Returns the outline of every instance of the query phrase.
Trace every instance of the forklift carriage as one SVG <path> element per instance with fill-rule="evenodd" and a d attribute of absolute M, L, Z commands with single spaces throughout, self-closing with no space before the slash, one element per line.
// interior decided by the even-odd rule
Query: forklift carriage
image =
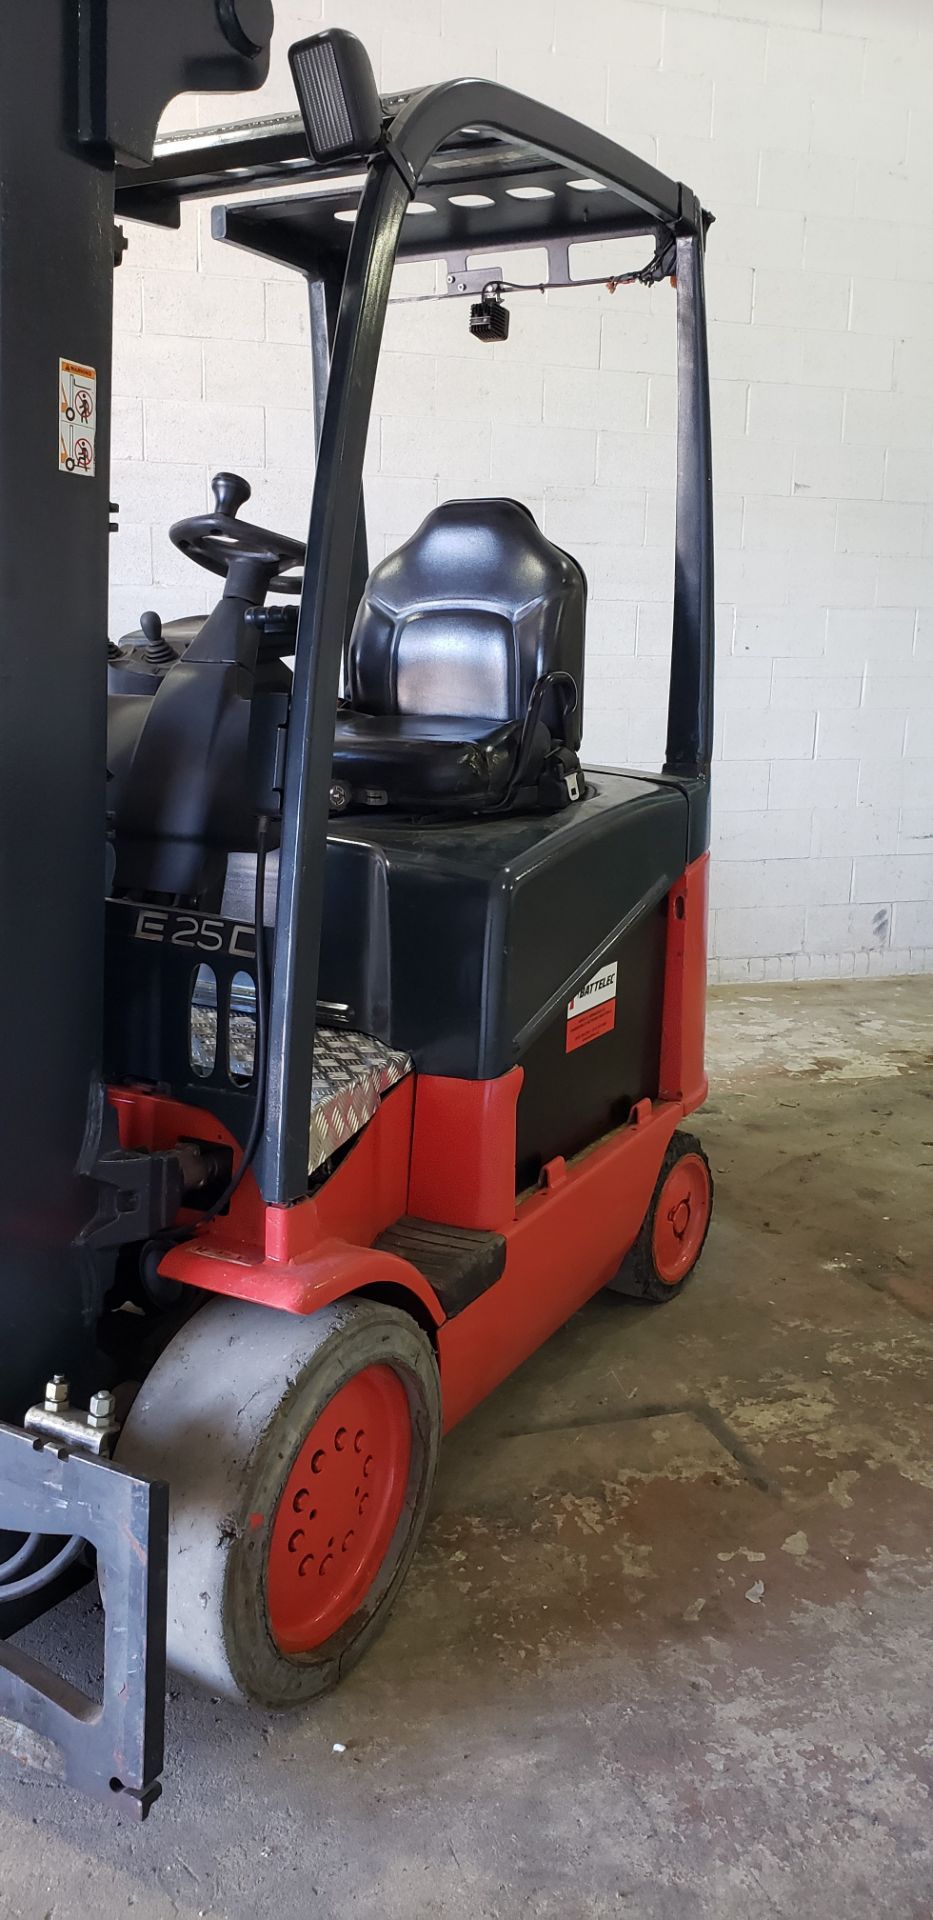
<path fill-rule="evenodd" d="M 290 50 L 301 113 L 153 141 L 161 110 L 176 92 L 261 85 L 273 22 L 269 0 L 168 0 L 135 10 L 89 0 L 73 40 L 58 0 L 32 0 L 0 69 L 0 582 L 6 902 L 20 902 L 2 954 L 6 1047 L 19 1095 L 5 1137 L 0 1425 L 0 1742 L 140 1817 L 160 1793 L 166 1663 L 216 1693 L 277 1709 L 310 1701 L 335 1684 L 381 1628 L 419 1542 L 442 1436 L 603 1286 L 649 1301 L 673 1300 L 700 1257 L 713 1185 L 700 1144 L 679 1125 L 706 1095 L 703 1054 L 713 649 L 711 471 L 703 258 L 708 218 L 691 192 L 597 133 L 500 85 L 467 79 L 381 100 L 361 43 L 333 28 Z M 395 553 L 369 565 L 362 474 L 377 363 L 395 264 L 438 262 L 438 298 L 466 300 L 477 345 L 508 338 L 503 276 L 475 256 L 546 248 L 549 287 L 569 287 L 574 242 L 645 239 L 645 267 L 612 279 L 676 285 L 679 413 L 672 644 L 666 760 L 658 774 L 582 767 L 586 578 L 519 501 L 497 498 L 440 502 Z M 172 227 L 188 198 L 226 196 L 213 213 L 214 236 L 305 275 L 310 301 L 316 471 L 307 546 L 244 519 L 248 482 L 220 472 L 213 505 L 170 529 L 176 546 L 225 582 L 213 613 L 165 625 L 149 611 L 135 634 L 105 650 L 113 265 L 126 244 L 112 213 Z M 21 1631 L 97 1569 L 105 1612 L 105 1670 L 98 1700 L 62 1680 L 21 1645 Z"/>

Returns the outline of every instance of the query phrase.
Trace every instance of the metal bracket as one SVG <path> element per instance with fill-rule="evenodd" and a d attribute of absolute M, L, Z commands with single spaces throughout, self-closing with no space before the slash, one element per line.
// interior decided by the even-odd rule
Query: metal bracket
<path fill-rule="evenodd" d="M 69 1384 L 64 1375 L 56 1374 L 46 1385 L 44 1401 L 28 1408 L 24 1420 L 24 1427 L 29 1434 L 41 1436 L 57 1445 L 90 1454 L 96 1457 L 109 1456 L 120 1429 L 120 1422 L 115 1418 L 116 1403 L 114 1394 L 106 1388 L 94 1393 L 87 1413 L 71 1405 Z M 3 1590 L 0 1582 L 0 1600 Z"/>
<path fill-rule="evenodd" d="M 456 297 L 471 294 L 482 294 L 487 286 L 502 278 L 502 266 L 495 266 L 469 269 L 464 265 L 447 259 L 446 290 L 448 297 Z"/>
<path fill-rule="evenodd" d="M 125 1149 L 120 1146 L 116 1113 L 108 1102 L 102 1116 L 100 1151 L 89 1171 L 98 1188 L 97 1209 L 80 1236 L 81 1246 L 104 1251 L 143 1241 L 172 1225 L 185 1198 L 202 1191 L 219 1177 L 224 1184 L 225 1175 L 218 1161 L 218 1151 L 196 1141 L 181 1142 L 170 1150 Z"/>
<path fill-rule="evenodd" d="M 101 1155 L 93 1167 L 93 1177 L 99 1184 L 98 1210 L 80 1237 L 82 1244 L 97 1249 L 113 1248 L 144 1239 L 172 1223 L 176 1217 L 184 1195 L 184 1182 L 179 1156 L 174 1152 L 114 1149 Z"/>
<path fill-rule="evenodd" d="M 95 1700 L 18 1647 L 0 1640 L 0 1745 L 22 1762 L 60 1773 L 69 1784 L 143 1820 L 161 1792 L 160 1776 L 164 1761 L 165 1658 L 168 1518 L 168 1487 L 163 1483 L 143 1480 L 109 1462 L 55 1447 L 0 1423 L 0 1533 L 78 1535 L 95 1548 L 105 1584 L 105 1665 L 102 1701 Z"/>
<path fill-rule="evenodd" d="M 171 98 L 188 91 L 240 91 L 260 88 L 268 73 L 274 10 L 269 0 L 253 0 L 249 14 L 234 0 L 163 0 L 148 18 L 146 9 L 101 0 L 74 0 L 74 90 L 78 140 L 92 149 L 111 149 L 118 160 L 131 166 L 150 162 L 159 120 Z"/>

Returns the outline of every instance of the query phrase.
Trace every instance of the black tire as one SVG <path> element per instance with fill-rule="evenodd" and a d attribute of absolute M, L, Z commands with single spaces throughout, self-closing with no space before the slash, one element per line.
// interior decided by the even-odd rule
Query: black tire
<path fill-rule="evenodd" d="M 625 1296 L 658 1305 L 677 1298 L 695 1269 L 704 1248 L 712 1214 L 714 1185 L 708 1160 L 698 1138 L 685 1131 L 676 1131 L 666 1151 L 650 1205 L 638 1236 L 609 1285 L 609 1289 Z M 680 1250 L 666 1263 L 659 1243 L 663 1234 L 667 1240 L 676 1240 L 676 1231 L 672 1220 L 664 1227 L 666 1202 L 673 1199 L 675 1208 L 686 1205 L 690 1214 L 690 1200 L 681 1199 L 671 1177 L 679 1168 L 684 1194 L 694 1193 L 693 1209 L 686 1225 Z M 700 1203 L 705 1184 L 705 1202 Z"/>
<path fill-rule="evenodd" d="M 187 1323 L 146 1379 L 120 1438 L 118 1462 L 171 1485 L 168 1652 L 172 1668 L 213 1692 L 276 1709 L 304 1705 L 334 1687 L 382 1629 L 418 1544 L 433 1487 L 441 1430 L 439 1373 L 430 1340 L 411 1316 L 374 1301 L 350 1297 L 305 1318 L 243 1302 L 213 1300 Z M 273 1631 L 268 1588 L 280 1501 L 294 1471 L 307 1478 L 302 1453 L 330 1401 L 367 1369 L 389 1370 L 404 1391 L 393 1384 L 393 1407 L 407 1403 L 411 1446 L 397 1483 L 400 1507 L 373 1581 L 340 1628 L 308 1650 L 284 1652 Z M 323 1572 L 323 1555 L 309 1573 Z"/>

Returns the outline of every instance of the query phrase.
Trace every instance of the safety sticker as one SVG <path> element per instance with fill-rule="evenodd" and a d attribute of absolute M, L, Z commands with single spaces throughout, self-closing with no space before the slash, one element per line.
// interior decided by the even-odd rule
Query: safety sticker
<path fill-rule="evenodd" d="M 568 1003 L 566 1052 L 572 1052 L 614 1029 L 616 1012 L 618 961 L 604 964 Z"/>
<path fill-rule="evenodd" d="M 97 376 L 95 369 L 61 358 L 59 364 L 59 470 L 92 478 L 96 473 Z"/>

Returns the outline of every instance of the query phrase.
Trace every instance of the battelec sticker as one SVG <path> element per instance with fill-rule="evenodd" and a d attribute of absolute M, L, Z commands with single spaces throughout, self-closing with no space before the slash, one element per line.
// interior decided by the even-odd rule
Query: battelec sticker
<path fill-rule="evenodd" d="M 568 1003 L 566 1052 L 572 1052 L 614 1029 L 616 1012 L 618 961 L 607 961 Z"/>

